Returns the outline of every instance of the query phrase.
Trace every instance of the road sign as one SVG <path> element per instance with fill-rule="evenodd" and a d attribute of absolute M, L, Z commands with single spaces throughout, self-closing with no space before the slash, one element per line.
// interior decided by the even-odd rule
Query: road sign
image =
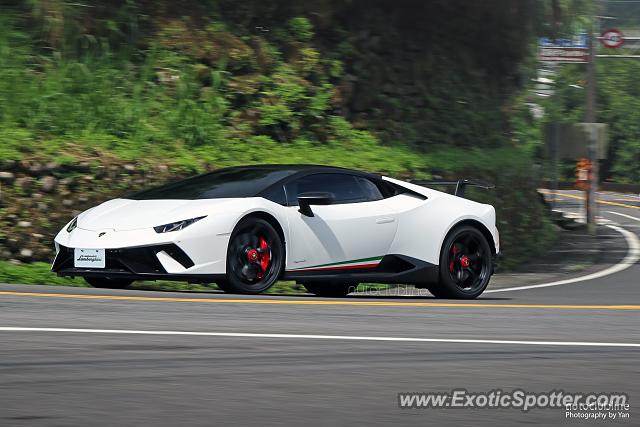
<path fill-rule="evenodd" d="M 609 29 L 604 31 L 599 38 L 602 44 L 607 48 L 618 48 L 622 46 L 624 42 L 624 37 L 621 31 L 616 29 Z"/>
<path fill-rule="evenodd" d="M 587 33 L 580 33 L 571 38 L 557 39 L 552 39 L 545 37 L 539 38 L 539 60 L 543 62 L 576 63 L 583 63 L 588 62 L 589 58 L 588 41 Z"/>
<path fill-rule="evenodd" d="M 586 63 L 589 59 L 589 50 L 586 48 L 547 48 L 545 47 L 540 49 L 539 54 L 539 60 L 543 62 L 577 63 Z"/>
<path fill-rule="evenodd" d="M 570 160 L 574 160 L 580 157 L 585 157 L 589 158 L 589 142 L 594 136 L 596 140 L 596 149 L 595 158 L 602 160 L 607 158 L 608 152 L 608 128 L 606 124 L 598 123 L 582 123 L 564 124 L 552 122 L 546 125 L 544 131 L 544 138 L 546 153 L 550 158 L 556 157 L 557 159 Z"/>
<path fill-rule="evenodd" d="M 543 37 L 539 38 L 539 48 L 588 48 L 588 35 L 586 32 L 582 32 L 577 34 L 571 38 L 558 38 L 554 39 L 547 37 Z"/>

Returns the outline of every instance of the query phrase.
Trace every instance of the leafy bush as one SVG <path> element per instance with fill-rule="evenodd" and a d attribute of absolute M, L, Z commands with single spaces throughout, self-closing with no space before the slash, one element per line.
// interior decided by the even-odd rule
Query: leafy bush
<path fill-rule="evenodd" d="M 310 41 L 314 35 L 313 28 L 311 22 L 305 17 L 296 17 L 288 20 L 288 28 L 293 38 L 299 41 L 306 42 Z"/>

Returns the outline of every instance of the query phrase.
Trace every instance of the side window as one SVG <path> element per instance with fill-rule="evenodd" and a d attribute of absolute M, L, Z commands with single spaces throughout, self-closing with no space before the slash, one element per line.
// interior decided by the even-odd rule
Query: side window
<path fill-rule="evenodd" d="M 381 200 L 384 198 L 378 186 L 368 179 L 363 177 L 356 177 L 361 186 L 364 192 L 367 201 L 374 201 Z"/>
<path fill-rule="evenodd" d="M 378 187 L 382 193 L 384 197 L 385 198 L 389 198 L 397 195 L 402 193 L 401 189 L 389 182 L 382 180 L 381 179 L 378 183 Z"/>
<path fill-rule="evenodd" d="M 335 198 L 334 204 L 339 204 L 363 202 L 368 200 L 362 185 L 358 182 L 357 177 L 345 174 L 315 174 L 300 178 L 287 184 L 286 187 L 286 193 L 289 205 L 297 205 L 297 198 L 299 194 L 310 192 L 325 192 L 332 193 Z"/>
<path fill-rule="evenodd" d="M 286 206 L 287 202 L 284 187 L 285 186 L 279 185 L 264 196 L 268 200 L 281 205 Z"/>

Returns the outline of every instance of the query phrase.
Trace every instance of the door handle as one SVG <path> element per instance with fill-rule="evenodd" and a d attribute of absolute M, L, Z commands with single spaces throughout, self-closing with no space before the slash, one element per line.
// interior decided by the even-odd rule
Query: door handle
<path fill-rule="evenodd" d="M 395 218 L 391 217 L 382 217 L 376 219 L 376 224 L 381 224 L 390 223 L 395 221 Z"/>

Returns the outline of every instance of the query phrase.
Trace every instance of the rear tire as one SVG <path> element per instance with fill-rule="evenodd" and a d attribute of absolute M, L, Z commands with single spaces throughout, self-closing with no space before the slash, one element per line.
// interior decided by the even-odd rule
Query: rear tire
<path fill-rule="evenodd" d="M 461 226 L 452 230 L 445 240 L 441 251 L 439 269 L 439 284 L 428 287 L 430 291 L 436 298 L 474 299 L 483 293 L 489 282 L 492 272 L 492 250 L 485 236 L 477 228 L 470 226 Z"/>
<path fill-rule="evenodd" d="M 128 287 L 134 280 L 122 279 L 101 278 L 91 277 L 85 277 L 84 280 L 90 285 L 96 288 L 100 288 L 121 289 Z"/>
<path fill-rule="evenodd" d="M 321 297 L 329 297 L 338 298 L 347 296 L 351 292 L 355 291 L 357 284 L 344 283 L 326 282 L 315 282 L 313 283 L 303 283 L 303 286 L 311 293 Z"/>

